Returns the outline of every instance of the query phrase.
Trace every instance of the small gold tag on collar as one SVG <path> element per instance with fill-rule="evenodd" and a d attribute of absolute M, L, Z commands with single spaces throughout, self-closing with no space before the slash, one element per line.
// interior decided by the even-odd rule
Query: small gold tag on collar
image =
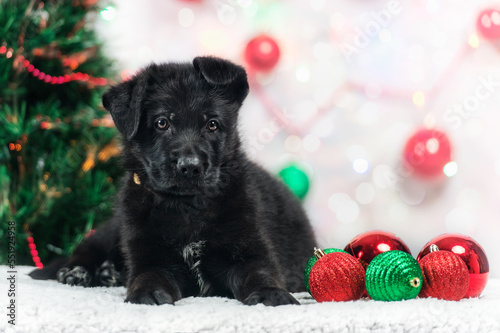
<path fill-rule="evenodd" d="M 133 179 L 135 184 L 140 185 L 141 183 L 139 176 L 137 173 L 134 173 L 133 175 Z"/>

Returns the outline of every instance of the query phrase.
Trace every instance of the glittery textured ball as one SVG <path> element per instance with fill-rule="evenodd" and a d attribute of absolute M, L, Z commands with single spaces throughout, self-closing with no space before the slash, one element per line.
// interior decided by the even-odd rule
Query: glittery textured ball
<path fill-rule="evenodd" d="M 423 276 L 423 284 L 420 292 L 419 297 L 432 297 L 440 299 L 457 301 L 463 298 L 467 291 L 469 286 L 469 276 L 467 267 L 464 261 L 459 257 L 453 253 L 448 251 L 435 251 L 424 257 L 419 262 Z"/>
<path fill-rule="evenodd" d="M 375 230 L 359 234 L 349 242 L 344 249 L 347 252 L 351 254 L 360 261 L 366 270 L 366 268 L 373 258 L 382 253 L 393 250 L 399 250 L 411 254 L 407 245 L 399 238 L 395 234 L 385 231 Z"/>
<path fill-rule="evenodd" d="M 312 296 L 319 302 L 338 301 L 348 301 L 360 299 L 364 291 L 364 280 L 365 272 L 361 264 L 355 258 L 348 254 L 341 252 L 334 252 L 321 257 L 312 268 L 309 277 L 309 284 Z"/>
<path fill-rule="evenodd" d="M 314 254 L 309 260 L 306 265 L 304 272 L 304 283 L 307 290 L 310 294 L 309 279 L 310 272 L 313 266 L 317 261 L 318 260 Z M 339 249 L 333 248 L 328 248 L 323 250 L 324 253 L 327 254 L 335 252 L 339 252 L 348 253 L 344 251 Z"/>
<path fill-rule="evenodd" d="M 459 234 L 444 234 L 434 238 L 425 245 L 420 252 L 416 260 L 419 261 L 431 252 L 430 248 L 433 244 L 440 250 L 450 251 L 456 254 L 464 261 L 468 268 L 470 281 L 468 290 L 464 297 L 464 298 L 477 297 L 482 293 L 487 283 L 489 275 L 489 263 L 486 255 L 483 249 L 475 240 L 470 237 Z"/>
<path fill-rule="evenodd" d="M 418 263 L 410 254 L 402 251 L 388 251 L 379 255 L 372 260 L 366 271 L 365 282 L 367 291 L 370 297 L 375 300 L 388 301 L 396 301 L 415 298 L 419 293 L 421 289 L 422 272 Z"/>

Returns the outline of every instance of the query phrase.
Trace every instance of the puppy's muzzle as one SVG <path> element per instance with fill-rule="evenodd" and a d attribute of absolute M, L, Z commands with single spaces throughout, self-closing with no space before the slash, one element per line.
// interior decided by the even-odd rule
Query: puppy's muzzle
<path fill-rule="evenodd" d="M 178 158 L 177 165 L 177 171 L 179 175 L 188 178 L 195 178 L 199 177 L 203 175 L 204 171 L 203 165 L 198 157 L 194 156 L 189 156 L 185 157 Z"/>

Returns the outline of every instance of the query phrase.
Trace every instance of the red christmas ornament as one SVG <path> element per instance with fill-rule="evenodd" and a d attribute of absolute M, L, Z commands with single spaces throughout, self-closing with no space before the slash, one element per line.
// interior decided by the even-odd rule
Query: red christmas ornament
<path fill-rule="evenodd" d="M 416 260 L 419 261 L 431 252 L 431 246 L 435 245 L 439 250 L 450 251 L 459 256 L 465 263 L 468 269 L 470 281 L 469 282 L 469 288 L 463 298 L 477 297 L 481 294 L 485 287 L 489 276 L 489 264 L 485 253 L 482 247 L 474 240 L 470 237 L 458 234 L 444 234 L 434 238 L 426 244 L 420 252 Z"/>
<path fill-rule="evenodd" d="M 410 171 L 419 177 L 429 179 L 444 175 L 443 169 L 445 165 L 451 161 L 451 147 L 449 139 L 445 133 L 437 130 L 427 129 L 419 129 L 414 135 L 410 137 L 405 146 L 403 156 L 405 165 Z"/>
<path fill-rule="evenodd" d="M 469 287 L 469 274 L 468 269 L 464 261 L 458 256 L 452 252 L 446 251 L 434 251 L 421 259 L 419 263 L 422 270 L 423 280 L 423 285 L 418 297 L 432 297 L 440 299 L 458 301 L 464 297 Z"/>
<path fill-rule="evenodd" d="M 312 295 L 318 302 L 339 301 L 348 301 L 360 299 L 365 289 L 365 272 L 361 264 L 352 256 L 343 252 L 335 252 L 324 255 L 323 251 L 319 250 L 319 258 L 312 268 L 309 277 L 309 285 Z"/>
<path fill-rule="evenodd" d="M 246 46 L 244 54 L 246 61 L 251 68 L 260 71 L 268 71 L 272 69 L 277 63 L 279 59 L 280 55 L 280 51 L 278 45 L 275 40 L 268 36 L 264 35 L 260 35 L 250 40 Z"/>
<path fill-rule="evenodd" d="M 489 8 L 482 11 L 477 18 L 476 27 L 479 33 L 485 38 L 489 40 L 496 40 L 500 39 L 500 10 L 493 8 Z"/>
<path fill-rule="evenodd" d="M 407 245 L 399 238 L 395 234 L 388 232 L 377 230 L 371 231 L 360 234 L 350 241 L 343 250 L 353 255 L 353 256 L 359 260 L 365 270 L 373 258 L 382 253 L 393 250 L 399 250 L 411 254 L 411 253 Z"/>

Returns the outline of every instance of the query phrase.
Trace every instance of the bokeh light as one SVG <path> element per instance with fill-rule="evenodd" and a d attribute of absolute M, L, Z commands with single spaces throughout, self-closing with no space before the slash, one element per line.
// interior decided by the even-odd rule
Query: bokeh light
<path fill-rule="evenodd" d="M 179 10 L 178 15 L 178 21 L 180 25 L 181 26 L 186 28 L 192 26 L 194 22 L 194 15 L 193 11 L 189 8 L 183 8 Z"/>
<path fill-rule="evenodd" d="M 114 7 L 112 6 L 108 6 L 106 7 L 100 11 L 100 15 L 103 20 L 107 21 L 111 21 L 115 19 L 116 15 L 116 11 Z"/>
<path fill-rule="evenodd" d="M 457 174 L 458 170 L 458 166 L 456 162 L 452 161 L 451 161 L 444 166 L 443 170 L 444 174 L 448 177 L 451 177 Z"/>

